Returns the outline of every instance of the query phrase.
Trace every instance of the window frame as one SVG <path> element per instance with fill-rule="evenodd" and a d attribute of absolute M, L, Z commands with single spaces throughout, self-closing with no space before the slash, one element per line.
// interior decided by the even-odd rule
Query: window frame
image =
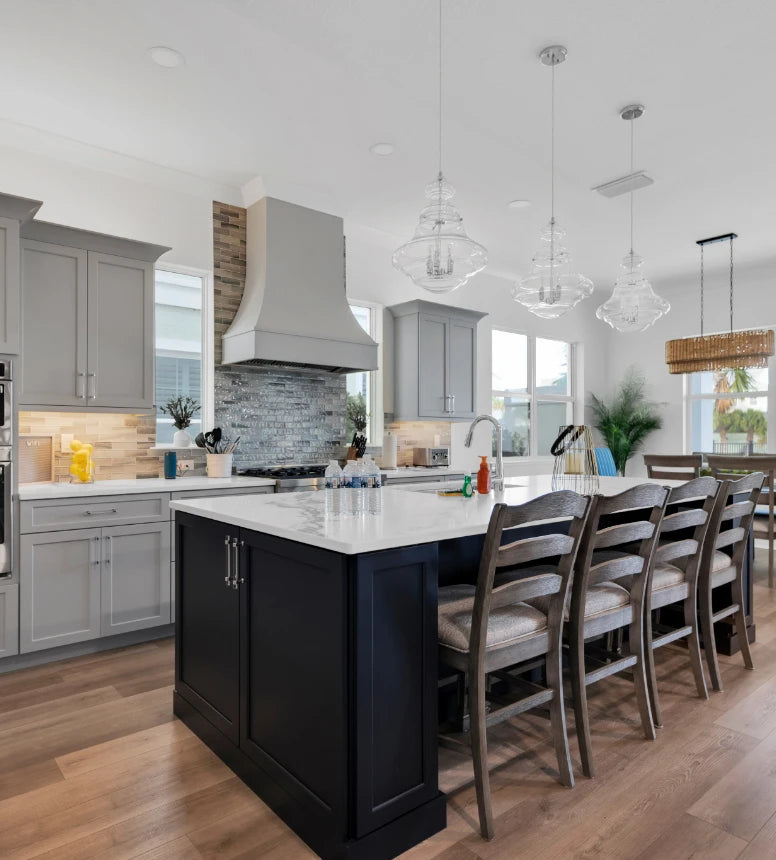
<path fill-rule="evenodd" d="M 747 392 L 693 393 L 691 389 L 693 374 L 683 374 L 683 426 L 684 454 L 694 453 L 693 438 L 692 406 L 695 401 L 729 399 L 738 400 L 765 398 L 767 402 L 766 414 L 767 424 L 766 447 L 770 449 L 774 441 L 776 433 L 776 361 L 771 357 L 768 362 L 768 390 L 759 389 Z M 763 326 L 767 329 L 774 329 L 774 326 Z"/>
<path fill-rule="evenodd" d="M 529 449 L 527 455 L 509 455 L 509 461 L 531 458 L 552 456 L 548 454 L 541 454 L 537 452 L 538 430 L 538 403 L 565 403 L 571 406 L 572 423 L 579 423 L 578 418 L 581 408 L 577 400 L 577 392 L 582 388 L 578 379 L 579 368 L 577 363 L 580 355 L 577 344 L 559 337 L 552 337 L 530 334 L 523 330 L 501 326 L 492 326 L 490 338 L 491 385 L 490 402 L 490 413 L 493 414 L 493 398 L 498 397 L 508 397 L 528 403 L 529 409 Z M 493 331 L 522 336 L 527 339 L 527 392 L 511 392 L 507 390 L 497 390 L 492 388 L 493 365 Z M 568 369 L 569 393 L 565 395 L 553 394 L 545 394 L 537 395 L 536 374 L 536 340 L 544 340 L 557 341 L 568 345 Z"/>
<path fill-rule="evenodd" d="M 372 371 L 368 371 L 372 403 L 367 405 L 371 407 L 367 427 L 367 443 L 369 447 L 381 446 L 384 432 L 383 387 L 383 305 L 374 301 L 364 300 L 347 296 L 348 305 L 368 309 L 370 318 L 370 330 L 368 334 L 376 343 L 378 347 L 378 368 Z"/>
<path fill-rule="evenodd" d="M 201 332 L 200 413 L 203 427 L 214 427 L 214 296 L 212 271 L 165 262 L 159 262 L 154 267 L 154 306 L 156 310 L 156 280 L 157 272 L 165 272 L 201 278 L 202 282 Z M 154 315 L 154 366 L 156 362 L 157 352 L 155 314 Z M 155 424 L 159 424 L 158 403 L 154 404 Z M 156 380 L 154 380 L 154 400 L 156 400 Z"/>

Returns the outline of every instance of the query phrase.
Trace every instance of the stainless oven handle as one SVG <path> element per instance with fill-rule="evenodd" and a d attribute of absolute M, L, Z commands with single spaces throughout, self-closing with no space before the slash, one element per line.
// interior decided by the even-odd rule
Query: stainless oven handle
<path fill-rule="evenodd" d="M 12 418 L 12 405 L 11 388 L 10 383 L 4 382 L 0 384 L 0 396 L 2 399 L 2 427 L 10 430 Z"/>
<path fill-rule="evenodd" d="M 12 466 L 9 461 L 0 462 L 0 472 L 2 479 L 3 490 L 2 495 L 2 513 L 4 536 L 4 543 L 3 552 L 0 558 L 0 577 L 10 574 L 13 551 L 12 490 Z M 10 449 L 7 450 L 10 458 Z"/>

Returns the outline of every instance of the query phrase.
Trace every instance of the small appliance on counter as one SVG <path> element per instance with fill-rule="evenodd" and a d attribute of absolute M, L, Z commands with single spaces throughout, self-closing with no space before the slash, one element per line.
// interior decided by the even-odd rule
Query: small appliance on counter
<path fill-rule="evenodd" d="M 415 447 L 413 450 L 413 466 L 450 466 L 450 449 L 446 447 Z"/>

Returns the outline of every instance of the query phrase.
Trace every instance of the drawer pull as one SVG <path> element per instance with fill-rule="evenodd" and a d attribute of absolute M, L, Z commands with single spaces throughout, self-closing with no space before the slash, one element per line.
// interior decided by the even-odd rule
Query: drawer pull
<path fill-rule="evenodd" d="M 97 514 L 118 514 L 118 508 L 110 508 L 112 509 L 99 511 L 85 510 L 83 515 L 90 516 Z"/>

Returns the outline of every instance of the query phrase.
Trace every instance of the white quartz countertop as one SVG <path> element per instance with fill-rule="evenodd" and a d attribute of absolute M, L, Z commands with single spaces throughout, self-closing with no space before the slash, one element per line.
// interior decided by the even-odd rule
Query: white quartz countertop
<path fill-rule="evenodd" d="M 334 519 L 327 517 L 324 492 L 288 493 L 283 495 L 172 501 L 171 507 L 175 510 L 345 554 L 356 554 L 438 541 L 485 533 L 494 503 L 521 504 L 551 491 L 551 475 L 535 475 L 508 479 L 508 483 L 523 485 L 509 487 L 502 492 L 465 499 L 461 496 L 441 497 L 436 494 L 441 484 L 387 486 L 380 491 L 382 499 L 380 514 Z M 601 478 L 599 493 L 613 495 L 645 482 L 645 479 L 619 478 Z M 668 486 L 681 482 L 653 481 Z"/>
<path fill-rule="evenodd" d="M 148 493 L 197 491 L 231 489 L 247 489 L 254 487 L 274 486 L 275 481 L 271 479 L 234 476 L 227 478 L 209 478 L 205 476 L 187 476 L 174 479 L 155 478 L 126 480 L 104 480 L 86 484 L 66 483 L 36 483 L 19 485 L 16 497 L 19 501 L 100 496 Z"/>

